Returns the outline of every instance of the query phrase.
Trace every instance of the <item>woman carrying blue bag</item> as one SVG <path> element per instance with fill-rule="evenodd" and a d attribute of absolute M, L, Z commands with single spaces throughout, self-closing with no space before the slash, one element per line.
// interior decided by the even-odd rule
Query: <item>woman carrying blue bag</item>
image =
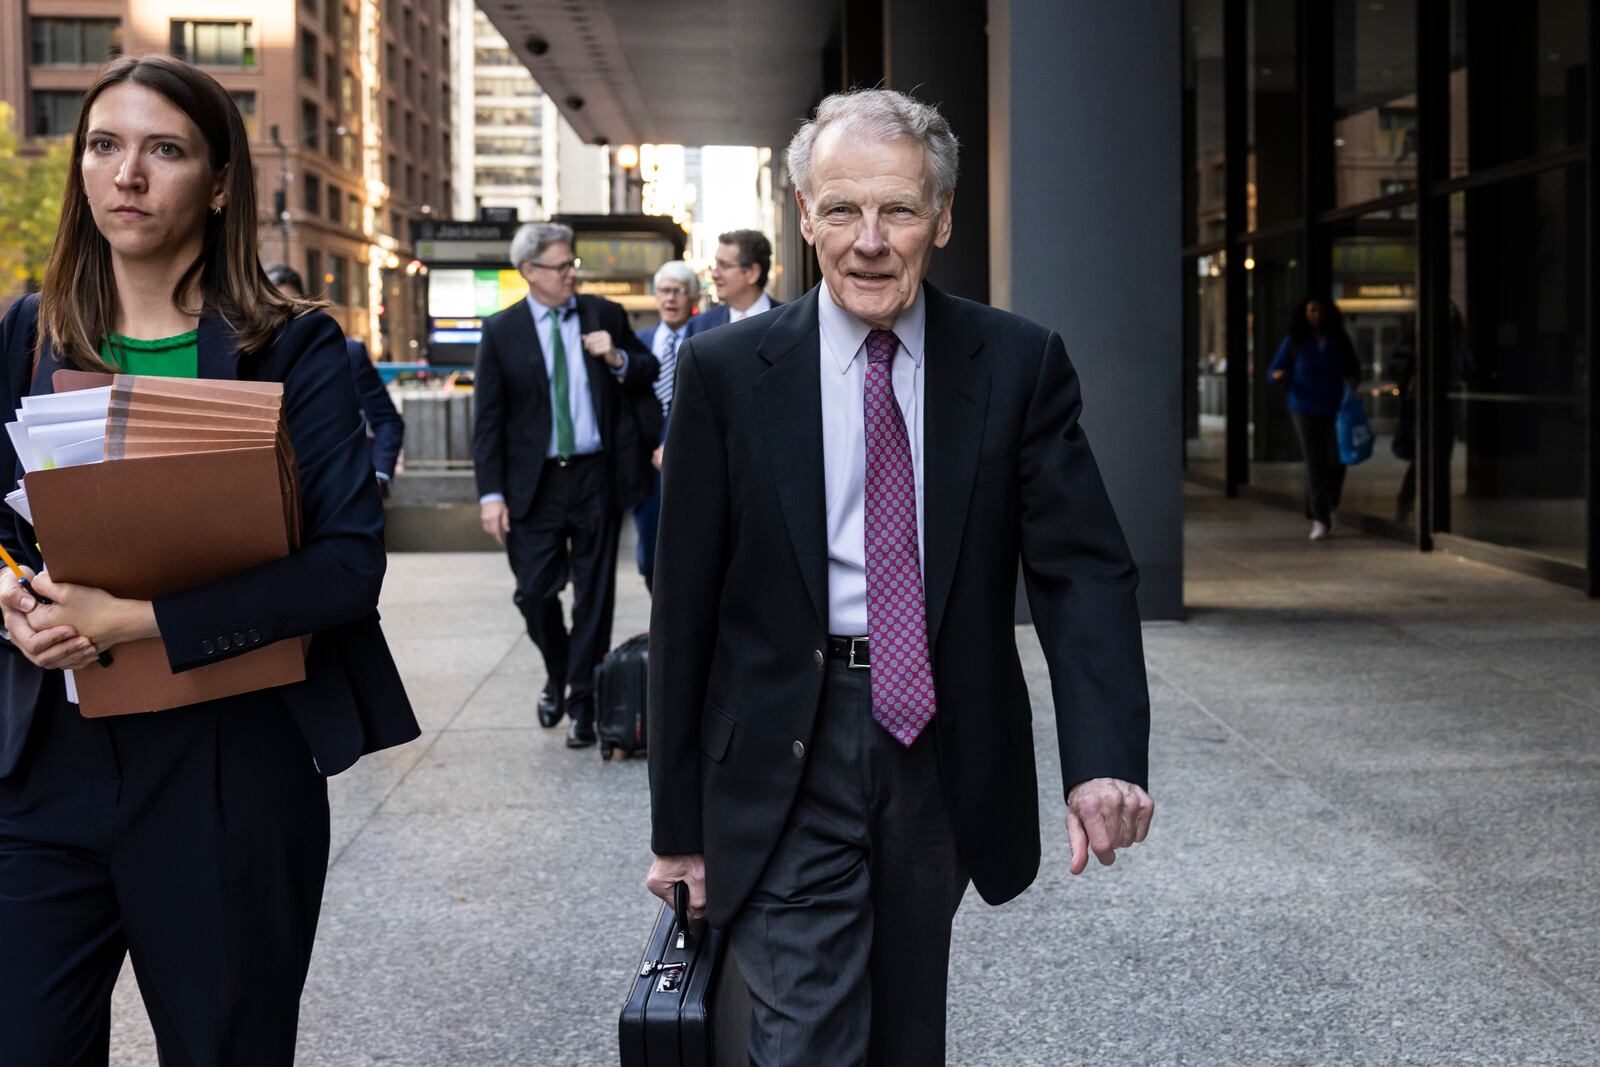
<path fill-rule="evenodd" d="M 1339 454 L 1338 417 L 1347 387 L 1356 386 L 1361 370 L 1338 307 L 1329 299 L 1313 295 L 1296 306 L 1288 331 L 1268 369 L 1269 381 L 1288 381 L 1288 408 L 1300 442 L 1306 470 L 1306 516 L 1313 521 L 1309 539 L 1317 542 L 1331 535 L 1347 469 Z"/>

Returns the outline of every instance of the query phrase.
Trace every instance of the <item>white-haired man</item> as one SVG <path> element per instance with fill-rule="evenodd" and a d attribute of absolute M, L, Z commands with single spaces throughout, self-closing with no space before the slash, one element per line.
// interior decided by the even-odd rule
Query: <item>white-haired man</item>
<path fill-rule="evenodd" d="M 663 434 L 670 410 L 676 365 L 676 353 L 686 336 L 691 314 L 700 297 L 700 282 L 695 270 L 683 261 L 671 261 L 662 265 L 654 275 L 653 292 L 660 317 L 658 325 L 638 333 L 638 340 L 653 352 L 661 368 L 654 385 L 654 392 L 660 404 Z M 648 589 L 653 590 L 653 580 L 660 485 L 659 472 L 663 454 L 661 443 L 656 441 L 652 454 L 652 492 L 650 497 L 636 508 L 634 514 L 638 537 L 637 564 Z"/>
<path fill-rule="evenodd" d="M 824 281 L 803 299 L 759 317 L 690 338 L 681 351 L 666 456 L 653 615 L 649 733 L 654 861 L 646 885 L 664 897 L 679 880 L 728 936 L 752 997 L 751 1062 L 770 1065 L 943 1064 L 950 925 L 969 879 L 990 904 L 1013 898 L 1036 877 L 1041 847 L 1029 695 L 1014 637 L 1013 590 L 1020 561 L 1053 686 L 1074 874 L 1145 837 L 1154 808 L 1145 788 L 1149 713 L 1132 563 L 1081 426 L 1079 384 L 1058 334 L 1011 315 L 943 294 L 922 279 L 951 232 L 958 143 L 937 111 L 891 90 L 869 90 L 826 98 L 787 149 L 804 235 L 816 250 Z"/>
<path fill-rule="evenodd" d="M 558 223 L 529 223 L 514 236 L 509 257 L 528 285 L 528 296 L 486 320 L 476 358 L 474 460 L 484 530 L 505 546 L 516 581 L 514 599 L 545 662 L 547 681 L 537 707 L 540 724 L 549 729 L 569 714 L 568 747 L 594 745 L 593 671 L 610 644 L 618 540 L 622 513 L 650 495 L 649 453 L 659 435 L 659 420 L 642 430 L 637 412 L 653 410 L 657 361 L 630 329 L 625 308 L 601 297 L 575 295 L 578 265 L 572 229 Z M 567 629 L 559 595 L 570 575 L 574 589 L 571 631 Z"/>

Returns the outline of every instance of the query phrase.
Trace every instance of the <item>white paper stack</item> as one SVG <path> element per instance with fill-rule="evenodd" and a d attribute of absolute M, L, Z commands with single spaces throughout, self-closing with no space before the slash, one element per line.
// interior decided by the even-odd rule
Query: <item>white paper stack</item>
<path fill-rule="evenodd" d="M 24 397 L 14 420 L 5 427 L 25 472 L 103 462 L 111 387 Z M 33 520 L 25 490 L 20 487 L 5 497 L 5 502 L 32 524 Z"/>

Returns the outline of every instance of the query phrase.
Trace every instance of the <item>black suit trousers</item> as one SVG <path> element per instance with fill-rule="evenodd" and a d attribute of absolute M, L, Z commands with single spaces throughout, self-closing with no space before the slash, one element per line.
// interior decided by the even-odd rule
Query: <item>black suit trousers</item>
<path fill-rule="evenodd" d="M 329 849 L 327 790 L 301 734 L 276 696 L 257 693 L 160 713 L 88 721 L 65 701 L 60 673 L 49 674 L 24 756 L 15 772 L 0 781 L 0 1059 L 8 1063 L 72 1066 L 107 1063 L 111 995 L 125 956 L 130 954 L 165 1067 L 284 1065 L 293 1063 L 299 1003 L 312 951 Z"/>
<path fill-rule="evenodd" d="M 791 750 L 791 757 L 805 762 L 800 789 L 774 853 L 730 929 L 730 948 L 751 991 L 750 1063 L 762 1067 L 924 1067 L 945 1062 L 946 987 L 952 922 L 967 885 L 940 785 L 936 732 L 931 726 L 907 749 L 871 718 L 870 672 L 830 659 L 812 744 Z"/>
<path fill-rule="evenodd" d="M 506 543 L 510 565 L 516 577 L 515 602 L 523 614 L 529 634 L 544 659 L 549 688 L 553 694 L 565 688 L 568 708 L 575 718 L 592 715 L 593 672 L 610 646 L 615 597 L 616 561 L 622 514 L 609 502 L 603 454 L 575 457 L 565 464 L 547 459 L 528 515 L 512 519 Z M 570 576 L 574 589 L 571 630 L 567 629 L 559 596 Z"/>

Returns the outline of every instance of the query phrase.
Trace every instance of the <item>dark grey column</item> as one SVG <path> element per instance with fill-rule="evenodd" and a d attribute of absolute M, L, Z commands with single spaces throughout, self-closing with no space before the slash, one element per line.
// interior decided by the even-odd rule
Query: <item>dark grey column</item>
<path fill-rule="evenodd" d="M 888 86 L 939 108 L 962 145 L 953 234 L 950 243 L 935 257 L 928 277 L 932 284 L 949 293 L 982 302 L 989 300 L 990 286 L 988 205 L 989 201 L 986 12 L 980 0 L 884 0 L 884 75 Z"/>
<path fill-rule="evenodd" d="M 1180 2 L 1173 0 L 1114 5 L 1092 0 L 990 0 L 992 290 L 996 303 L 1061 332 L 1083 383 L 1086 427 L 1142 576 L 1139 605 L 1146 620 L 1182 618 L 1182 512 L 1181 290 L 1175 280 L 1181 253 L 1182 160 Z"/>

